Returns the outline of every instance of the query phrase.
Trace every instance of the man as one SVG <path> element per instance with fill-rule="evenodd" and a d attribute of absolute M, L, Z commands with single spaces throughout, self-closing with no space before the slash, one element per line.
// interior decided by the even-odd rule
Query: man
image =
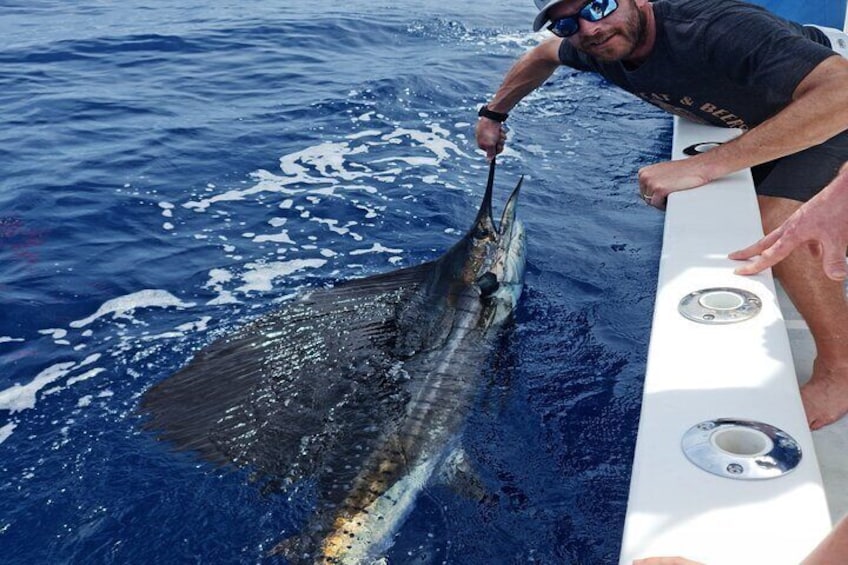
<path fill-rule="evenodd" d="M 520 100 L 542 84 L 561 65 L 599 73 L 613 83 L 662 108 L 694 120 L 746 130 L 739 138 L 690 159 L 659 163 L 639 170 L 639 193 L 648 204 L 662 209 L 670 192 L 695 188 L 738 170 L 753 167 L 764 231 L 774 230 L 834 177 L 848 154 L 848 61 L 830 49 L 830 41 L 821 30 L 787 22 L 760 8 L 734 0 L 558 0 L 535 0 L 539 12 L 533 25 L 536 31 L 546 24 L 555 35 L 521 57 L 509 71 L 492 100 L 481 109 L 476 131 L 477 142 L 490 159 L 503 150 L 506 137 L 501 123 Z M 807 248 L 797 250 L 773 270 L 810 327 L 818 353 L 811 380 L 801 390 L 810 428 L 817 429 L 848 414 L 848 309 L 842 285 L 826 277 Z"/>

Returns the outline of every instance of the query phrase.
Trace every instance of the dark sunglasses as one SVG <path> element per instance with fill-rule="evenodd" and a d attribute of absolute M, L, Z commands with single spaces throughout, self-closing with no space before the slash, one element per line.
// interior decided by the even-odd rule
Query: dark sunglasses
<path fill-rule="evenodd" d="M 614 12 L 618 6 L 617 0 L 593 0 L 586 5 L 575 15 L 556 19 L 546 28 L 555 35 L 563 38 L 571 36 L 578 32 L 579 28 L 578 18 L 591 22 L 596 22 L 605 18 Z"/>

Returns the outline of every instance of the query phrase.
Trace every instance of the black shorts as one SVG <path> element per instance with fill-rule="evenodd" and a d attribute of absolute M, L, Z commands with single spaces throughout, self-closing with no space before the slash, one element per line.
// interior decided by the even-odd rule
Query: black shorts
<path fill-rule="evenodd" d="M 792 155 L 754 167 L 752 171 L 757 195 L 780 197 L 805 202 L 811 198 L 826 186 L 836 175 L 839 170 L 848 160 L 848 130 L 822 144 Z"/>

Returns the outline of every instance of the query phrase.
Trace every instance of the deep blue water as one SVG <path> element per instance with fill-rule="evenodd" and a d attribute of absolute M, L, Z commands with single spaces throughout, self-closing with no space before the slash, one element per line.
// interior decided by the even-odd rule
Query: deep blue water
<path fill-rule="evenodd" d="M 0 526 L 0 560 L 9 563 L 248 563 L 264 561 L 265 551 L 304 524 L 305 503 L 262 493 L 243 472 L 210 468 L 185 453 L 174 453 L 140 428 L 139 395 L 183 365 L 194 351 L 308 286 L 412 265 L 434 258 L 459 238 L 473 220 L 485 182 L 486 164 L 473 139 L 476 108 L 491 95 L 513 60 L 544 36 L 529 32 L 533 3 L 492 0 L 481 3 L 276 1 L 248 4 L 218 0 L 204 2 L 0 1 L 0 117 Z M 529 233 L 527 289 L 464 433 L 465 447 L 497 503 L 480 506 L 437 484 L 427 489 L 388 554 L 391 563 L 608 563 L 617 559 L 639 409 L 663 217 L 636 198 L 635 171 L 668 154 L 670 118 L 595 78 L 563 69 L 512 113 L 508 151 L 499 160 L 497 209 L 522 173 L 526 178 L 519 212 Z"/>

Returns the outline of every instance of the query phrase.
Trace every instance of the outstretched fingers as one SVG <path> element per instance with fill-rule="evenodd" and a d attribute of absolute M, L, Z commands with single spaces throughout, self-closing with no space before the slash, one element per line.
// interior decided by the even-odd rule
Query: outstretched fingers
<path fill-rule="evenodd" d="M 796 245 L 790 234 L 784 237 L 784 228 L 780 227 L 750 246 L 729 254 L 729 259 L 744 260 L 756 257 L 756 259 L 738 268 L 734 272 L 740 275 L 751 275 L 756 274 L 774 265 L 789 255 Z"/>

